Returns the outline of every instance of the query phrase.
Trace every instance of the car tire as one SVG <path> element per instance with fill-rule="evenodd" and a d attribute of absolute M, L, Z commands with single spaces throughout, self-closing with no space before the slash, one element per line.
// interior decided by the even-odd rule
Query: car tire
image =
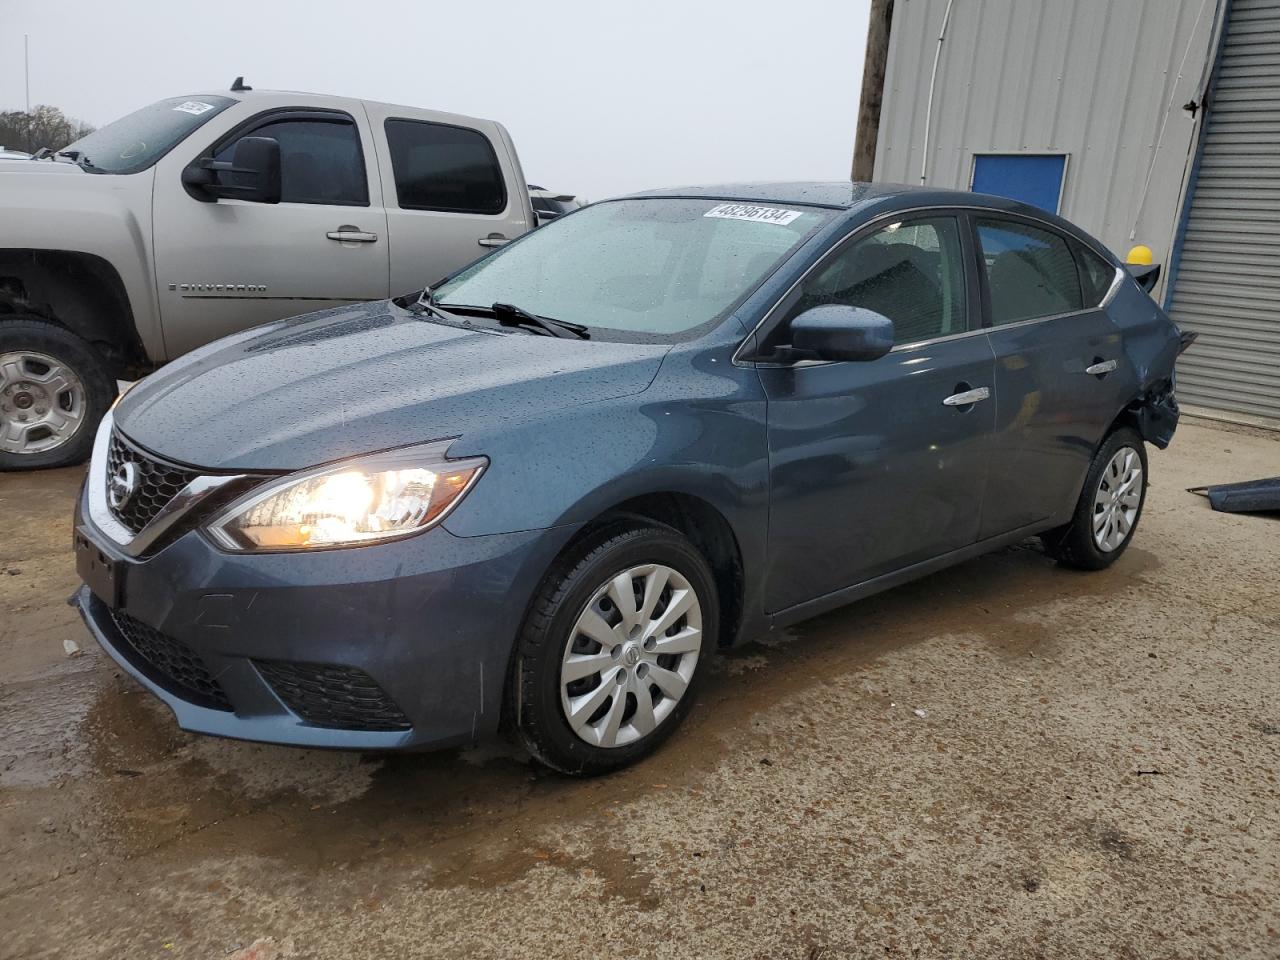
<path fill-rule="evenodd" d="M 1083 570 L 1099 570 L 1110 566 L 1124 552 L 1136 531 L 1145 501 L 1148 465 L 1144 442 L 1135 429 L 1124 427 L 1110 433 L 1094 454 L 1071 523 L 1041 536 L 1046 551 L 1062 565 Z"/>
<path fill-rule="evenodd" d="M 532 603 L 518 642 L 512 678 L 514 726 L 526 749 L 543 764 L 569 775 L 592 776 L 623 768 L 650 753 L 674 732 L 690 707 L 719 630 L 718 598 L 713 574 L 704 556 L 678 531 L 664 526 L 628 523 L 601 530 L 571 547 L 553 566 Z M 623 591 L 631 587 L 630 606 Z"/>
<path fill-rule="evenodd" d="M 62 467 L 83 462 L 91 453 L 97 426 L 115 396 L 115 385 L 98 353 L 87 341 L 59 325 L 33 317 L 0 320 L 0 471 Z"/>

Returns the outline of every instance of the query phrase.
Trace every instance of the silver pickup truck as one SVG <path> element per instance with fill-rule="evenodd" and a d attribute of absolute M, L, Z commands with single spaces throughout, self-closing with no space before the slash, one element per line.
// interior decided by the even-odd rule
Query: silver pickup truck
<path fill-rule="evenodd" d="M 264 322 L 354 301 L 377 300 L 414 291 L 537 225 L 517 154 L 508 132 L 496 122 L 407 107 L 321 95 L 251 90 L 238 79 L 230 91 L 172 98 L 142 108 L 46 158 L 0 160 L 0 470 L 69 465 L 87 458 L 97 423 L 114 398 L 116 378 L 132 378 L 218 337 Z"/>

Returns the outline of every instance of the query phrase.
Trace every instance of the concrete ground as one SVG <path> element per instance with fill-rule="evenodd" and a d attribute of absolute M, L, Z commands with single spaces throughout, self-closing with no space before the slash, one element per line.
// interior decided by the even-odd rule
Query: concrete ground
<path fill-rule="evenodd" d="M 1217 514 L 1184 487 L 1280 474 L 1280 435 L 1186 421 L 1170 451 L 1153 452 L 1148 510 L 1131 548 L 1111 570 L 1093 575 L 1059 570 L 1031 545 L 1001 551 L 719 657 L 687 724 L 655 758 L 612 778 L 580 783 L 543 772 L 501 743 L 434 755 L 383 757 L 302 751 L 190 737 L 97 649 L 64 601 L 75 585 L 67 525 L 80 470 L 0 477 L 0 958 L 711 957 L 829 958 L 840 957 L 1280 957 L 1280 520 Z"/>

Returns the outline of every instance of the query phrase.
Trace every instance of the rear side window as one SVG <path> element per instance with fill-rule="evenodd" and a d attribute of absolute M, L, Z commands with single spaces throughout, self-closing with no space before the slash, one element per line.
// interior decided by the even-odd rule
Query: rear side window
<path fill-rule="evenodd" d="M 964 275 L 958 221 L 952 217 L 897 222 L 843 249 L 804 283 L 799 301 L 791 310 L 787 320 L 813 307 L 833 303 L 869 309 L 893 320 L 895 344 L 907 344 L 963 332 L 967 329 Z"/>
<path fill-rule="evenodd" d="M 988 283 L 992 323 L 1000 325 L 1083 310 L 1082 290 L 1075 259 L 1068 241 L 1061 235 L 1013 221 L 977 219 L 977 230 L 982 260 Z"/>
<path fill-rule="evenodd" d="M 388 118 L 384 124 L 391 156 L 398 203 L 401 208 L 491 215 L 502 213 L 506 206 L 506 193 L 501 169 L 493 147 L 484 135 L 471 129 L 435 123 Z"/>
<path fill-rule="evenodd" d="M 1115 267 L 1090 250 L 1082 246 L 1077 246 L 1076 250 L 1080 268 L 1080 274 L 1083 290 L 1084 306 L 1089 309 L 1099 306 L 1109 290 L 1114 280 L 1116 272 Z"/>
<path fill-rule="evenodd" d="M 352 120 L 336 114 L 332 120 L 325 118 L 281 118 L 256 127 L 242 136 L 275 138 L 280 146 L 281 178 L 281 201 L 294 203 L 368 206 L 367 179 L 358 135 Z M 231 161 L 238 138 L 218 149 L 214 159 Z"/>

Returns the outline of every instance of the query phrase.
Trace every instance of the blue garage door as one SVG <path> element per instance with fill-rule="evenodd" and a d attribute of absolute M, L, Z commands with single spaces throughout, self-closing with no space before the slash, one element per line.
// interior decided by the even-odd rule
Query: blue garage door
<path fill-rule="evenodd" d="M 1066 164 L 1066 155 L 979 154 L 974 157 L 972 189 L 976 192 L 991 194 L 1027 203 L 1056 214 L 1058 210 Z"/>

